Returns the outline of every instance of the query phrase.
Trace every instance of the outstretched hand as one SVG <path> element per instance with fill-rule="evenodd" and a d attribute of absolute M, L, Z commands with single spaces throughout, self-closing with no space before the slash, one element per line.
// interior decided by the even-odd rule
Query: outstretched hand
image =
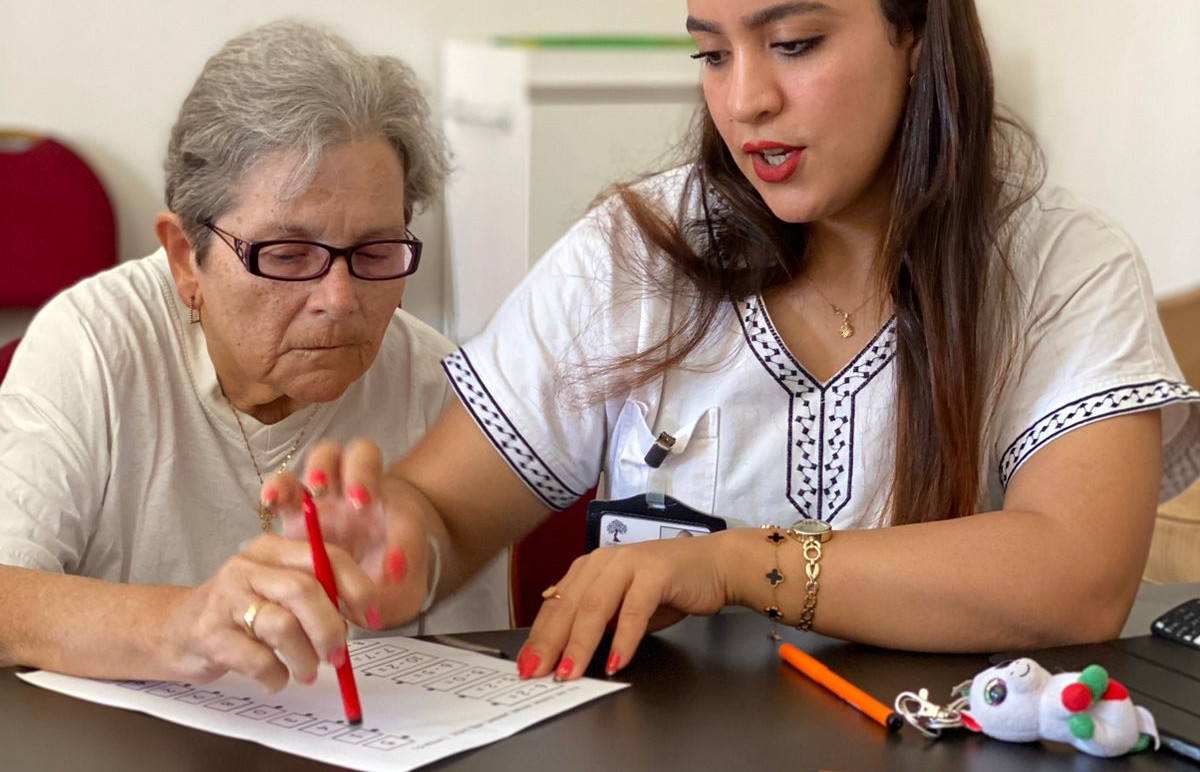
<path fill-rule="evenodd" d="M 403 624 L 420 613 L 435 576 L 435 543 L 426 532 L 424 512 L 429 504 L 404 482 L 392 479 L 386 482 L 388 501 L 385 506 L 383 461 L 377 444 L 358 438 L 344 447 L 331 440 L 322 441 L 308 454 L 302 479 L 287 473 L 273 475 L 264 485 L 261 498 L 271 511 L 282 517 L 283 533 L 288 539 L 303 540 L 307 538 L 301 505 L 306 488 L 313 495 L 325 543 L 345 551 L 377 588 L 379 604 L 367 618 L 350 617 L 355 623 L 376 629 Z"/>
<path fill-rule="evenodd" d="M 725 606 L 727 597 L 722 563 L 724 534 L 714 534 L 692 539 L 671 539 L 600 548 L 575 560 L 563 578 L 549 590 L 517 662 L 521 678 L 539 677 L 552 672 L 559 681 L 582 676 L 611 620 L 616 617 L 615 630 L 604 668 L 612 676 L 631 661 L 644 635 L 673 624 L 688 615 L 712 615 Z"/>

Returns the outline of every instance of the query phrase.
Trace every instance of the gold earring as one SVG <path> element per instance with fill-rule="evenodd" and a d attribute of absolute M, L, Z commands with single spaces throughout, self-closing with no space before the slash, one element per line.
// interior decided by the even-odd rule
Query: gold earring
<path fill-rule="evenodd" d="M 196 324 L 201 321 L 200 314 L 195 305 L 194 295 L 188 305 L 189 311 L 189 322 L 192 324 Z"/>
<path fill-rule="evenodd" d="M 914 88 L 916 84 L 916 74 L 915 72 L 910 75 L 910 77 L 908 81 L 908 85 L 910 89 Z"/>

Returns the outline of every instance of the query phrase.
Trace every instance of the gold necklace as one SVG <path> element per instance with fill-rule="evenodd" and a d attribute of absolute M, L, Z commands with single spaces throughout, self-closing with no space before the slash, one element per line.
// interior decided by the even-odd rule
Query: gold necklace
<path fill-rule="evenodd" d="M 245 446 L 260 484 L 260 488 L 265 481 L 262 474 L 238 411 L 226 395 L 226 400 L 235 418 Z M 279 473 L 286 471 L 288 466 L 299 447 L 307 430 L 319 408 L 319 404 L 314 406 L 308 418 L 304 423 L 277 471 Z M 271 533 L 274 514 L 268 511 L 260 499 L 257 509 L 261 530 L 265 533 Z"/>
<path fill-rule="evenodd" d="M 826 303 L 834 314 L 842 318 L 838 330 L 841 338 L 848 339 L 854 335 L 856 331 L 855 327 L 850 323 L 850 317 L 862 309 L 878 294 L 878 290 L 872 293 L 854 309 L 847 311 L 831 301 L 811 279 L 806 280 Z"/>

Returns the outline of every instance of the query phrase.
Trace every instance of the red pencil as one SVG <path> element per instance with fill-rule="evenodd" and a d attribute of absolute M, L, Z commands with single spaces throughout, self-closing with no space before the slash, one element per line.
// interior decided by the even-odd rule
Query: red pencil
<path fill-rule="evenodd" d="M 332 603 L 338 608 L 337 592 L 332 569 L 319 525 L 315 503 L 309 493 L 305 491 L 303 501 L 303 512 L 314 564 L 315 575 Z M 351 725 L 362 724 L 362 712 L 350 658 L 348 652 L 345 660 L 336 669 L 347 722 Z"/>

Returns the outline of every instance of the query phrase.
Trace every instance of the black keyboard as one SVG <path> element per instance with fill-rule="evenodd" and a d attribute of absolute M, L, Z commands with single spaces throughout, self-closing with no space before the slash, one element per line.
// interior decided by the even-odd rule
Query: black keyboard
<path fill-rule="evenodd" d="M 1194 598 L 1171 609 L 1156 619 L 1151 626 L 1151 632 L 1155 635 L 1195 648 L 1200 649 L 1200 598 Z"/>

